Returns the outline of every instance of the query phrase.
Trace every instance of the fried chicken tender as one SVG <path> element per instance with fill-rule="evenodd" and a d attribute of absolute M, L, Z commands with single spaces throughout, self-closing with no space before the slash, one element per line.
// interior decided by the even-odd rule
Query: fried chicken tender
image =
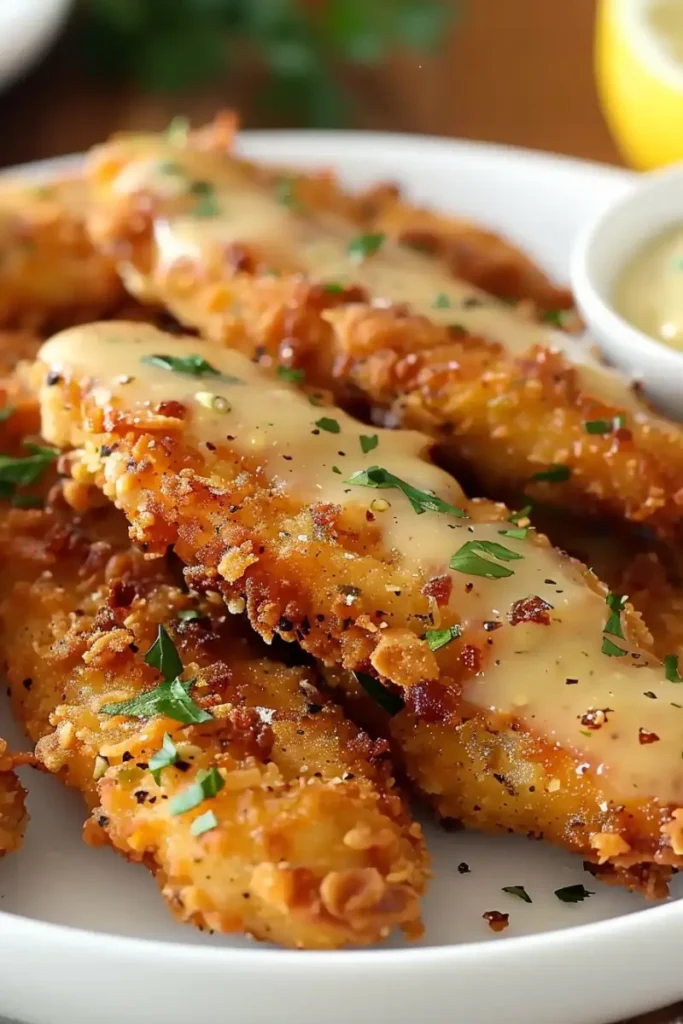
<path fill-rule="evenodd" d="M 2 608 L 12 700 L 44 766 L 83 793 L 93 813 L 85 834 L 95 844 L 107 841 L 127 857 L 153 869 L 168 905 L 180 920 L 222 932 L 241 932 L 299 949 L 374 944 L 399 926 L 411 937 L 420 934 L 419 902 L 429 870 L 421 828 L 412 821 L 391 777 L 385 743 L 369 740 L 318 688 L 315 670 L 286 666 L 256 648 L 254 634 L 228 615 L 222 601 L 199 601 L 179 588 L 164 560 L 150 561 L 127 540 L 123 521 L 106 508 L 83 519 L 51 511 L 11 511 L 2 523 L 0 542 L 4 600 Z M 186 695 L 138 718 L 106 711 L 107 705 L 144 699 L 161 680 L 145 656 L 162 624 L 180 655 Z M 212 786 L 192 798 L 207 773 Z M 154 770 L 159 752 L 165 752 L 164 768 Z"/>
<path fill-rule="evenodd" d="M 586 568 L 556 551 L 524 521 L 498 504 L 467 500 L 454 480 L 425 460 L 429 438 L 412 432 L 369 429 L 337 408 L 311 404 L 307 395 L 286 382 L 278 382 L 242 355 L 188 338 L 172 338 L 150 327 L 118 324 L 116 334 L 102 324 L 64 332 L 43 347 L 36 373 L 49 383 L 41 391 L 44 434 L 58 446 L 83 448 L 72 462 L 76 479 L 101 487 L 129 518 L 133 537 L 151 557 L 173 546 L 193 587 L 221 594 L 247 611 L 251 625 L 268 641 L 277 633 L 328 664 L 366 675 L 403 709 L 392 720 L 392 734 L 407 774 L 441 814 L 481 829 L 539 835 L 582 855 L 614 880 L 654 895 L 663 893 L 672 868 L 683 864 L 678 820 L 683 814 L 683 766 L 680 756 L 679 688 L 650 653 L 651 636 L 630 605 L 604 587 Z"/>
<path fill-rule="evenodd" d="M 7 853 L 15 852 L 21 846 L 28 818 L 25 805 L 25 799 L 26 793 L 13 769 L 18 759 L 8 752 L 6 741 L 0 739 L 0 858 Z"/>
<path fill-rule="evenodd" d="M 548 503 L 647 524 L 666 538 L 681 538 L 683 518 L 683 429 L 653 414 L 620 375 L 604 366 L 579 339 L 536 322 L 463 280 L 479 276 L 461 269 L 455 278 L 445 262 L 397 243 L 380 232 L 359 234 L 359 213 L 345 208 L 334 189 L 303 177 L 284 179 L 190 138 L 180 145 L 150 135 L 117 139 L 93 152 L 88 173 L 96 200 L 89 226 L 96 245 L 116 261 L 128 290 L 143 300 L 162 303 L 180 320 L 207 337 L 239 348 L 258 358 L 304 370 L 311 386 L 333 389 L 337 401 L 352 406 L 361 399 L 379 422 L 424 430 L 439 442 L 444 458 L 456 472 L 474 468 L 488 494 L 508 498 L 523 492 Z"/>
<path fill-rule="evenodd" d="M 51 329 L 106 314 L 121 300 L 122 288 L 112 261 L 95 250 L 89 241 L 85 228 L 88 199 L 86 183 L 75 175 L 42 184 L 4 178 L 0 185 L 0 327 L 43 328 Z"/>

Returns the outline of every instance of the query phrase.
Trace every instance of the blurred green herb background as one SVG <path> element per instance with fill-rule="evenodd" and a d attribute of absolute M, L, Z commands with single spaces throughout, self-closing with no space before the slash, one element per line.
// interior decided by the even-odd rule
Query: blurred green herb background
<path fill-rule="evenodd" d="M 98 74 L 133 83 L 150 92 L 169 93 L 199 89 L 215 80 L 225 80 L 249 63 L 263 69 L 264 86 L 256 102 L 277 116 L 294 116 L 298 122 L 313 126 L 334 127 L 352 121 L 359 98 L 339 71 L 345 66 L 378 67 L 391 51 L 403 48 L 426 53 L 436 52 L 454 20 L 457 0 L 84 0 L 83 43 L 88 62 Z"/>

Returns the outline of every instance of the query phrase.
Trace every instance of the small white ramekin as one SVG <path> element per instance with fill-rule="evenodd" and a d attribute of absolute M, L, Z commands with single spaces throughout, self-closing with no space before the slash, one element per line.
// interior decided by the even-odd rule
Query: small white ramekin
<path fill-rule="evenodd" d="M 641 176 L 630 191 L 608 206 L 581 233 L 571 257 L 571 280 L 576 302 L 589 331 L 608 361 L 642 382 L 646 394 L 655 405 L 676 418 L 683 419 L 683 354 L 650 337 L 623 318 L 614 307 L 612 297 L 616 281 L 625 265 L 643 245 L 670 226 L 683 223 L 683 163 L 670 168 Z"/>

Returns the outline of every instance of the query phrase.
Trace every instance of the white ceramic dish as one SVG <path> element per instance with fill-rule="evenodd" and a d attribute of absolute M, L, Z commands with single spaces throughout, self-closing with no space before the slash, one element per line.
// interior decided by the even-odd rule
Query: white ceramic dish
<path fill-rule="evenodd" d="M 616 280 L 627 262 L 644 244 L 668 227 L 683 222 L 683 164 L 636 179 L 636 185 L 624 195 L 616 195 L 597 216 L 586 224 L 581 232 L 571 260 L 571 281 L 578 305 L 589 329 L 611 361 L 643 382 L 647 392 L 654 402 L 679 418 L 683 410 L 683 354 L 655 340 L 625 320 L 614 308 L 611 297 Z"/>
<path fill-rule="evenodd" d="M 594 883 L 577 859 L 522 838 L 494 839 L 427 828 L 437 873 L 425 905 L 426 937 L 419 946 L 333 953 L 296 953 L 253 946 L 236 939 L 203 936 L 171 921 L 151 878 L 139 867 L 126 864 L 109 851 L 91 851 L 78 838 L 84 814 L 79 798 L 62 790 L 55 780 L 26 772 L 32 818 L 24 851 L 0 863 L 0 1014 L 32 1024 L 117 1024 L 123 1019 L 150 1024 L 187 1024 L 188 1019 L 234 1024 L 271 1024 L 278 1019 L 304 1024 L 362 1024 L 366 1022 L 496 1024 L 503 1018 L 533 1024 L 602 1024 L 671 1002 L 683 996 L 679 954 L 683 899 L 648 909 L 640 897 Z M 503 148 L 430 139 L 345 133 L 246 133 L 242 147 L 257 157 L 306 165 L 333 165 L 353 186 L 379 179 L 399 179 L 415 199 L 486 222 L 521 242 L 550 271 L 566 279 L 575 232 L 607 202 L 631 188 L 631 175 L 608 168 Z M 556 888 L 581 881 L 596 894 L 580 905 L 564 905 L 552 894 Z M 493 909 L 510 912 L 510 928 L 499 936 L 491 932 L 480 915 Z M 501 892 L 501 886 L 524 884 L 534 900 L 530 906 Z M 464 860 L 472 870 L 460 875 L 456 866 Z M 13 729 L 5 712 L 0 733 Z"/>
<path fill-rule="evenodd" d="M 30 67 L 48 47 L 66 19 L 72 0 L 0 0 L 0 88 L 10 84 L 13 80 Z"/>

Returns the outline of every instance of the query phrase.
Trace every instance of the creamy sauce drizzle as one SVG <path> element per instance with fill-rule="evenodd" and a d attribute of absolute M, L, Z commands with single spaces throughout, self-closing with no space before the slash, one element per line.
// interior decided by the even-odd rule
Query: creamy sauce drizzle
<path fill-rule="evenodd" d="M 608 611 L 604 600 L 585 585 L 580 570 L 554 549 L 499 535 L 503 522 L 474 523 L 431 511 L 418 516 L 400 491 L 350 487 L 345 481 L 356 472 L 375 464 L 461 508 L 465 499 L 456 481 L 424 459 L 431 441 L 420 433 L 370 428 L 335 408 L 314 407 L 297 387 L 276 381 L 238 352 L 207 347 L 195 339 L 170 337 L 145 324 L 105 323 L 66 331 L 43 346 L 40 359 L 53 371 L 80 380 L 97 404 L 154 409 L 159 401 L 177 400 L 192 408 L 189 430 L 197 442 L 223 444 L 228 434 L 236 453 L 255 457 L 274 487 L 302 502 L 321 501 L 367 509 L 377 497 L 390 501 L 390 507 L 378 516 L 388 557 L 415 578 L 415 595 L 428 577 L 449 573 L 453 581 L 452 604 L 464 617 L 464 626 L 481 632 L 482 623 L 500 621 L 503 625 L 488 634 L 491 643 L 486 669 L 466 686 L 464 697 L 479 707 L 514 714 L 529 729 L 575 754 L 580 763 L 576 771 L 604 774 L 622 797 L 653 797 L 672 802 L 683 800 L 683 708 L 683 687 L 666 681 L 663 668 L 629 642 L 611 638 L 629 653 L 620 659 L 600 653 Z M 507 578 L 493 580 L 449 570 L 450 557 L 468 540 L 496 541 L 523 557 L 505 564 L 515 573 Z M 191 355 L 201 355 L 226 377 L 238 377 L 243 383 L 228 383 L 215 376 L 193 377 L 144 364 L 142 357 L 158 354 Z M 508 624 L 507 615 L 514 601 L 538 595 L 552 606 L 550 626 L 532 623 Z M 580 719 L 588 710 L 610 708 L 606 724 L 586 737 Z M 205 406 L 206 391 L 229 402 L 229 411 L 218 412 Z M 315 420 L 332 417 L 339 425 L 339 433 L 316 432 Z M 376 433 L 380 442 L 372 452 L 362 453 L 359 436 Z M 439 653 L 444 663 L 459 652 L 456 642 Z M 641 728 L 660 737 L 646 746 L 638 738 Z M 48 440 L 51 435 L 49 417 L 43 424 Z"/>
<path fill-rule="evenodd" d="M 651 240 L 629 261 L 619 277 L 614 292 L 613 300 L 616 308 L 629 322 L 649 336 L 675 349 L 683 351 L 683 223 L 668 229 Z"/>
<path fill-rule="evenodd" d="M 112 184 L 116 194 L 134 194 L 142 189 L 167 200 L 186 193 L 189 181 L 208 181 L 215 190 L 217 213 L 214 217 L 172 216 L 155 218 L 154 233 L 159 264 L 166 269 L 183 256 L 202 263 L 218 256 L 229 243 L 253 244 L 280 271 L 301 271 L 315 280 L 363 284 L 377 301 L 406 303 L 415 311 L 442 325 L 460 325 L 471 334 L 498 342 L 513 355 L 522 355 L 536 344 L 562 350 L 576 366 L 584 387 L 593 396 L 620 407 L 637 408 L 637 403 L 626 380 L 600 363 L 584 342 L 526 319 L 510 307 L 468 283 L 456 278 L 438 261 L 387 238 L 378 251 L 358 264 L 349 258 L 349 244 L 360 235 L 360 229 L 337 215 L 279 202 L 272 189 L 257 181 L 239 161 L 186 150 L 156 139 L 130 140 L 130 158 Z M 139 295 L 145 293 L 145 279 L 132 267 L 121 267 L 130 289 Z M 434 306 L 439 295 L 448 297 L 447 308 Z M 170 164 L 180 169 L 170 174 L 166 169 Z"/>

